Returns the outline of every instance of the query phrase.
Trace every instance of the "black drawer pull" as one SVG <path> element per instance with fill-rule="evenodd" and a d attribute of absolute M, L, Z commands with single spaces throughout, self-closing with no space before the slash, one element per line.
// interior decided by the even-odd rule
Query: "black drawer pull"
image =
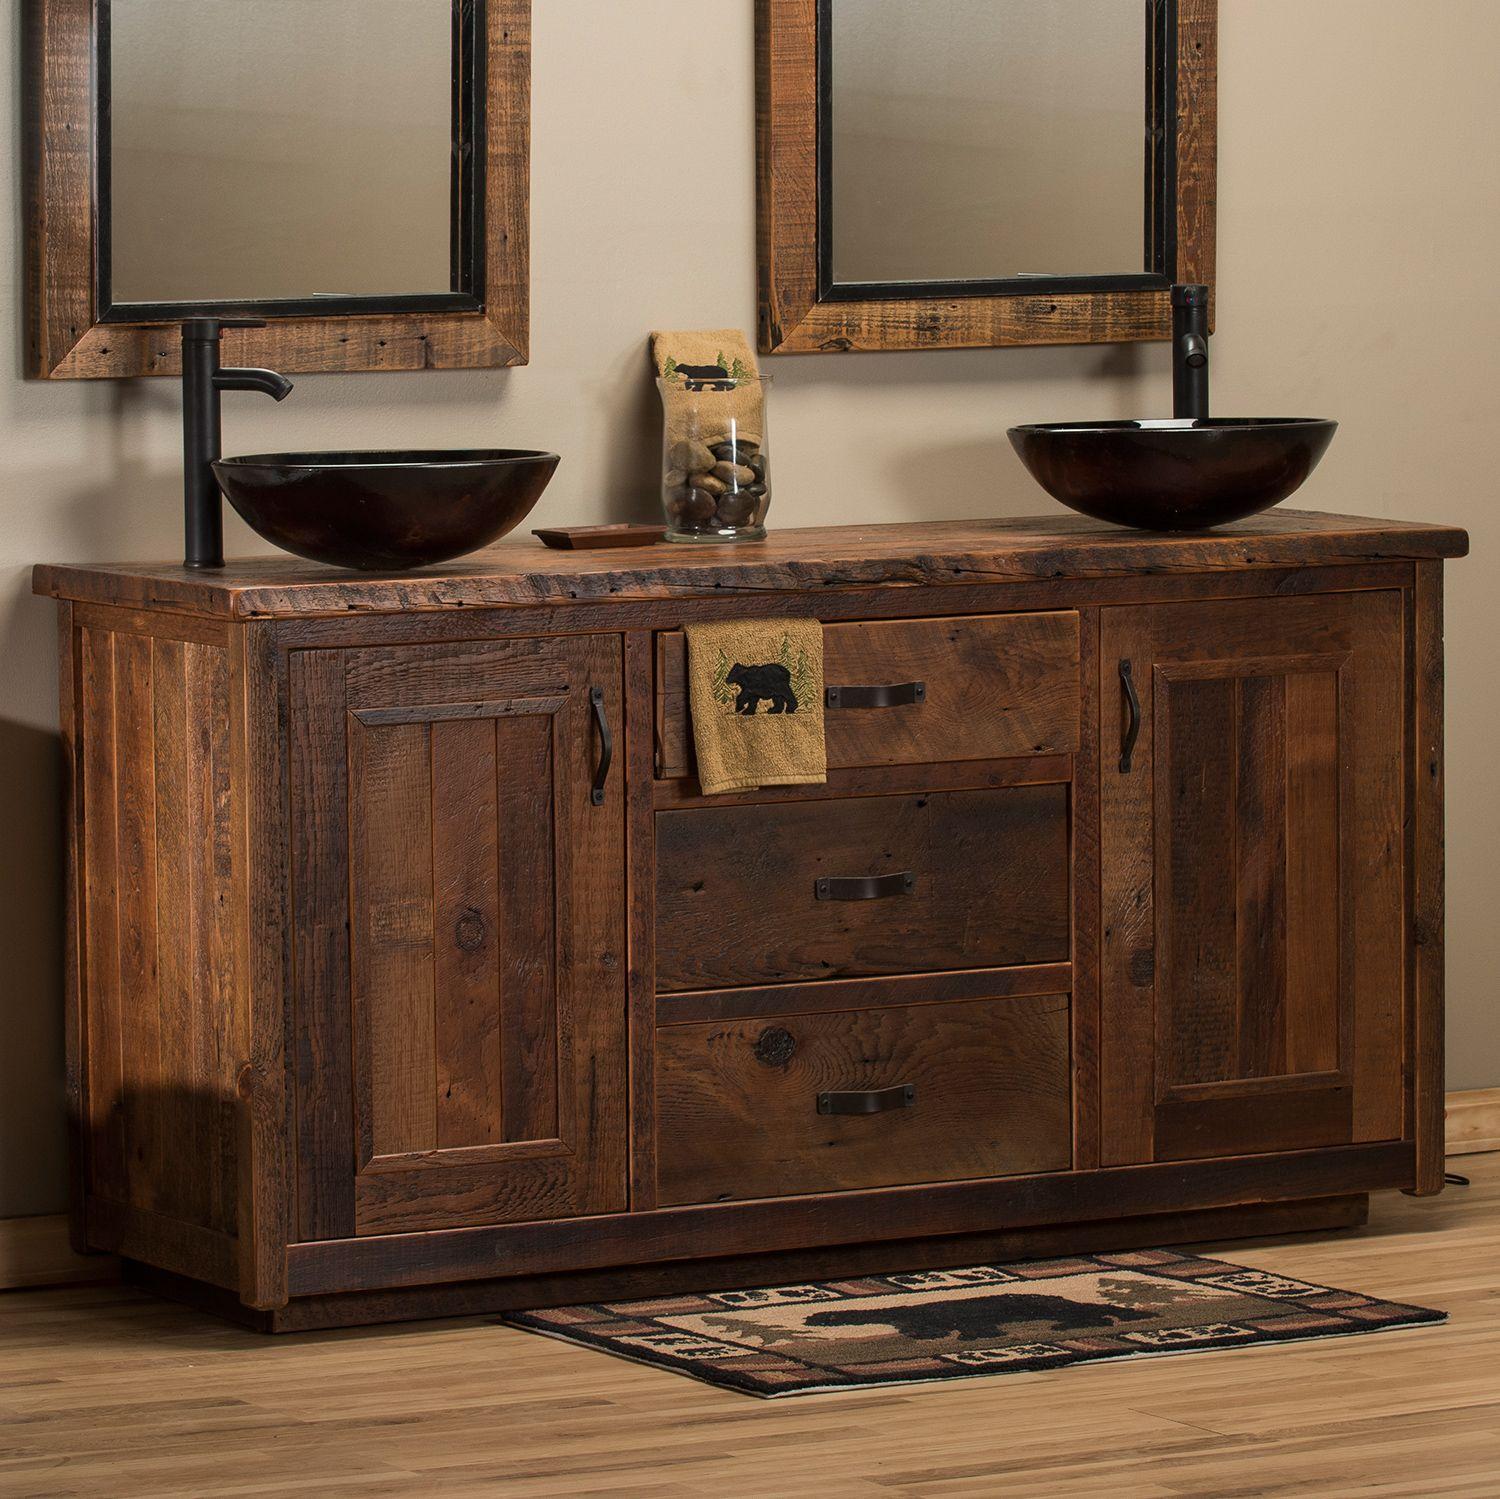
<path fill-rule="evenodd" d="M 864 686 L 830 686 L 825 689 L 825 707 L 829 709 L 865 709 L 920 704 L 925 701 L 926 689 L 925 682 L 917 682 Z"/>
<path fill-rule="evenodd" d="M 912 1108 L 915 1098 L 915 1085 L 905 1084 L 878 1090 L 825 1092 L 817 1095 L 817 1111 L 823 1115 L 870 1115 L 897 1109 Z"/>
<path fill-rule="evenodd" d="M 815 881 L 815 897 L 821 901 L 854 901 L 873 900 L 914 894 L 917 879 L 911 872 L 899 872 L 880 876 L 836 878 L 820 878 Z"/>
<path fill-rule="evenodd" d="M 605 799 L 605 789 L 613 760 L 613 741 L 605 711 L 605 695 L 602 689 L 595 687 L 590 689 L 589 700 L 600 745 L 600 755 L 591 792 L 592 805 L 602 805 Z"/>
<path fill-rule="evenodd" d="M 1133 756 L 1142 724 L 1141 703 L 1135 687 L 1131 660 L 1124 659 L 1119 662 L 1119 675 L 1126 699 L 1128 714 L 1122 733 L 1121 752 L 1119 762 L 1120 774 L 1131 774 Z"/>

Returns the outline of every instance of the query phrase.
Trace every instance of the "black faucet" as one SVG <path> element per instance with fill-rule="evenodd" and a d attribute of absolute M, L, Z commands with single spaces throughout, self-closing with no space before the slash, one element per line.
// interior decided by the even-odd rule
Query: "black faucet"
<path fill-rule="evenodd" d="M 1171 294 L 1173 313 L 1173 379 L 1174 417 L 1201 420 L 1209 419 L 1209 332 L 1208 328 L 1209 288 L 1203 285 L 1174 285 Z"/>
<path fill-rule="evenodd" d="M 229 318 L 194 318 L 182 324 L 182 359 L 184 418 L 184 482 L 185 566 L 192 568 L 222 568 L 222 495 L 211 466 L 222 455 L 221 393 L 226 390 L 259 390 L 281 401 L 293 390 L 292 381 L 268 368 L 220 368 L 220 338 L 224 328 L 257 328 L 265 326 L 261 321 Z"/>

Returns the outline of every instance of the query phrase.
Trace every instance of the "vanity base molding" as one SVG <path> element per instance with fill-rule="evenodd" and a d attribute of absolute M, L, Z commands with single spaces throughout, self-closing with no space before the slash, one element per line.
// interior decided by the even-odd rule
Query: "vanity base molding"
<path fill-rule="evenodd" d="M 290 1333 L 406 1321 L 473 1316 L 548 1307 L 948 1268 L 1077 1253 L 1097 1253 L 1361 1228 L 1368 1220 L 1369 1194 L 1153 1214 L 1023 1230 L 981 1232 L 761 1254 L 704 1257 L 606 1270 L 518 1276 L 347 1293 L 299 1295 L 277 1310 L 259 1311 L 245 1306 L 232 1291 L 131 1260 L 124 1261 L 124 1280 L 162 1297 L 195 1307 L 264 1333 Z"/>
<path fill-rule="evenodd" d="M 1070 518 L 781 532 L 754 548 L 562 554 L 509 543 L 453 567 L 372 580 L 272 557 L 205 574 L 170 566 L 38 568 L 35 586 L 61 603 L 63 733 L 69 768 L 68 1073 L 78 1247 L 121 1254 L 141 1282 L 275 1331 L 1358 1224 L 1372 1190 L 1442 1190 L 1442 565 L 1468 542 L 1449 528 L 1278 511 L 1210 534 L 1155 537 Z M 682 678 L 682 627 L 694 619 L 784 615 L 824 620 L 830 686 L 864 689 L 829 707 L 829 784 L 704 799 L 697 789 Z"/>

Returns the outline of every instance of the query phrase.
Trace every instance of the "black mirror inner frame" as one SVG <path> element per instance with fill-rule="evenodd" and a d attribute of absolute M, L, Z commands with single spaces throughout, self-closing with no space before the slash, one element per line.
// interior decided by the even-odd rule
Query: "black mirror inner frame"
<path fill-rule="evenodd" d="M 527 363 L 529 341 L 529 153 L 531 0 L 453 0 L 451 249 L 447 291 L 253 300 L 117 302 L 111 287 L 111 154 L 110 47 L 114 0 L 26 0 L 26 177 L 29 268 L 27 374 L 40 378 L 105 378 L 180 373 L 181 323 L 193 317 L 255 318 L 266 325 L 224 335 L 235 362 L 297 372 L 497 367 Z"/>
<path fill-rule="evenodd" d="M 959 281 L 840 282 L 835 278 L 833 195 L 833 12 L 845 0 L 757 0 L 758 242 L 760 269 L 760 348 L 767 354 L 1120 342 L 1170 338 L 1172 326 L 1171 286 L 1182 281 L 1213 287 L 1215 265 L 1217 0 L 1143 0 L 1147 69 L 1142 161 L 1143 246 L 1140 271 L 1105 275 L 1015 276 Z"/>

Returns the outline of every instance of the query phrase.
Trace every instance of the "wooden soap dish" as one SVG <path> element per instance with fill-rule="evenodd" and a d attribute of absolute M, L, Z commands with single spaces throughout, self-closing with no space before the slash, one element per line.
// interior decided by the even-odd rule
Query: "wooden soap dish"
<path fill-rule="evenodd" d="M 549 548 L 569 550 L 643 546 L 659 542 L 665 537 L 665 525 L 637 524 L 610 524 L 606 525 L 544 529 L 534 529 L 533 534 Z"/>

